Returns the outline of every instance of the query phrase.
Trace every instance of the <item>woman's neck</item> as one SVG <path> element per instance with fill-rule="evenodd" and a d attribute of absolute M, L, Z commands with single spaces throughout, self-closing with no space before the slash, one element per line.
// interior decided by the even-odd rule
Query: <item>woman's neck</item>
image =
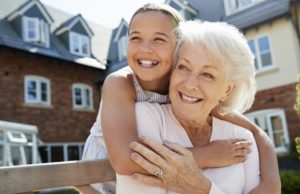
<path fill-rule="evenodd" d="M 190 120 L 189 122 L 182 121 L 182 122 L 179 121 L 184 128 L 191 141 L 194 146 L 198 145 L 202 145 L 207 144 L 210 140 L 212 132 L 212 120 L 211 116 L 206 116 L 208 117 L 203 117 L 203 119 L 197 119 L 197 121 Z"/>

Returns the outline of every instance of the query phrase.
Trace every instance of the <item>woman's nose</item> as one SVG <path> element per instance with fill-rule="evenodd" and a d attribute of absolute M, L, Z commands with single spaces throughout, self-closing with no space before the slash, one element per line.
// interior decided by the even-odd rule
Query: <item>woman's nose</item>
<path fill-rule="evenodd" d="M 196 76 L 192 75 L 188 76 L 185 80 L 184 85 L 186 88 L 187 89 L 194 91 L 200 90 L 199 89 L 199 81 Z"/>

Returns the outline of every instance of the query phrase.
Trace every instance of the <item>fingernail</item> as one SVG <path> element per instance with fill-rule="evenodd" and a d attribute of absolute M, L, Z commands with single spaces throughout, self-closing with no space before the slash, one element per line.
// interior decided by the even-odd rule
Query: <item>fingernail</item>
<path fill-rule="evenodd" d="M 136 142 L 132 142 L 129 144 L 129 148 L 134 149 L 137 145 L 137 143 Z"/>

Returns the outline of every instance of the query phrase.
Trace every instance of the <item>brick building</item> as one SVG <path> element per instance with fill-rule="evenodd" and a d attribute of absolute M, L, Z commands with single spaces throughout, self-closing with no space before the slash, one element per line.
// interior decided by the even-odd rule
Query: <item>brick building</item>
<path fill-rule="evenodd" d="M 37 0 L 14 0 L 10 1 L 0 0 L 0 104 L 1 108 L 0 113 L 0 165 L 8 165 L 25 164 L 39 162 L 48 162 L 80 159 L 84 143 L 95 120 L 98 110 L 101 94 L 100 90 L 105 70 L 106 59 L 110 35 L 110 30 L 87 21 L 80 15 L 73 16 L 56 9 L 46 6 Z M 35 149 L 30 149 L 36 145 L 39 147 L 40 154 L 36 153 Z M 32 132 L 29 128 L 36 128 L 37 135 Z"/>

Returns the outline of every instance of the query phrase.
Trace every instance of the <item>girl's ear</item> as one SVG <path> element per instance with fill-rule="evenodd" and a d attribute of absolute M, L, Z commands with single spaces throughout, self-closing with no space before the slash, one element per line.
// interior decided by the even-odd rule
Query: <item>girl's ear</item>
<path fill-rule="evenodd" d="M 220 101 L 222 102 L 226 101 L 231 94 L 234 90 L 235 88 L 235 84 L 229 84 L 225 93 L 221 98 Z"/>

